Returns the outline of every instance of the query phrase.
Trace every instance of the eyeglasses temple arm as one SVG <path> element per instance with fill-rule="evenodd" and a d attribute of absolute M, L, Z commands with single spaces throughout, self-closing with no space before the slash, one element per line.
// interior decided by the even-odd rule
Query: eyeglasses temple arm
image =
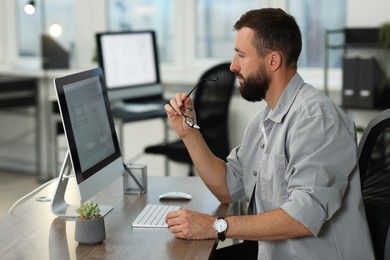
<path fill-rule="evenodd" d="M 188 98 L 195 89 L 199 86 L 201 82 L 206 81 L 218 81 L 219 78 L 218 77 L 216 78 L 203 78 L 198 81 L 198 82 L 191 90 L 187 95 L 186 98 Z"/>

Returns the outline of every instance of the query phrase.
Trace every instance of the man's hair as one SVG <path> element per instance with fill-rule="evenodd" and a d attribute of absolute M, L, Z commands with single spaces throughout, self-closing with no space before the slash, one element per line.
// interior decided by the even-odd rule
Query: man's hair
<path fill-rule="evenodd" d="M 233 29 L 238 31 L 244 27 L 247 27 L 251 29 L 255 32 L 255 36 L 253 44 L 257 50 L 258 55 L 263 57 L 271 51 L 278 51 L 283 55 L 286 60 L 286 64 L 289 68 L 291 66 L 296 68 L 298 60 L 302 47 L 302 42 L 300 29 L 295 20 L 294 17 L 288 14 L 281 9 L 267 8 L 262 9 L 252 10 L 242 15 L 238 21 L 234 25 Z"/>

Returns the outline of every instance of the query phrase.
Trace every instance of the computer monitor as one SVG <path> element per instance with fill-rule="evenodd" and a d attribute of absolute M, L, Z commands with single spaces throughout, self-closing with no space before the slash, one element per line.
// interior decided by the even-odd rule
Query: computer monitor
<path fill-rule="evenodd" d="M 111 101 L 118 100 L 131 100 L 129 101 L 157 98 L 162 98 L 163 94 L 163 90 L 160 78 L 158 56 L 156 40 L 156 36 L 154 31 L 127 31 L 125 32 L 113 32 L 97 33 L 96 36 L 98 55 L 99 66 L 103 69 L 105 76 L 105 81 L 109 96 Z"/>
<path fill-rule="evenodd" d="M 69 68 L 69 52 L 55 40 L 49 36 L 44 34 L 41 37 L 42 64 L 42 68 L 45 69 L 65 69 Z"/>
<path fill-rule="evenodd" d="M 52 210 L 54 214 L 61 216 L 77 216 L 75 211 L 78 206 L 69 205 L 65 200 L 65 191 L 72 168 L 75 174 L 80 195 L 81 201 L 85 202 L 98 192 L 102 190 L 123 174 L 124 168 L 107 93 L 104 82 L 103 71 L 99 68 L 89 70 L 55 79 L 54 82 L 61 116 L 66 136 L 68 147 L 68 151 L 59 176 L 58 185 L 52 201 Z M 107 213 L 113 208 L 109 206 L 100 206 L 102 215 Z"/>

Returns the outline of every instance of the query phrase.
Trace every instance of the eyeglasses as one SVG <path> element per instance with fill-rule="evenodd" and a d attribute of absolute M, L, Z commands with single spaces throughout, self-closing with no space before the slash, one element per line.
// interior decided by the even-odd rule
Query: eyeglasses
<path fill-rule="evenodd" d="M 197 124 L 196 119 L 195 113 L 192 101 L 191 101 L 189 105 L 180 107 L 180 110 L 183 115 L 185 118 L 185 123 L 189 126 L 196 129 L 200 129 L 199 125 Z M 186 98 L 188 98 L 195 89 L 204 81 L 216 81 L 219 79 L 217 78 L 203 78 L 198 81 L 198 82 L 187 95 Z"/>

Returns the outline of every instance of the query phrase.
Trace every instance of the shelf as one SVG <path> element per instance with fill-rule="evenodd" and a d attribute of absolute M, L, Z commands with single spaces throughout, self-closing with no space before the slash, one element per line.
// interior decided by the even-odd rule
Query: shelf
<path fill-rule="evenodd" d="M 378 28 L 345 28 L 344 31 L 345 43 L 346 47 L 378 47 Z"/>

